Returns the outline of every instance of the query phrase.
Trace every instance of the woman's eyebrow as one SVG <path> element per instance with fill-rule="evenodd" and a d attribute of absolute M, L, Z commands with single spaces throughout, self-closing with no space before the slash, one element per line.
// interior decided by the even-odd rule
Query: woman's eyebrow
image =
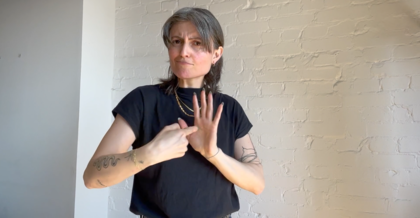
<path fill-rule="evenodd" d="M 187 39 L 192 40 L 202 40 L 202 38 L 198 36 L 192 36 L 194 37 L 190 37 Z M 183 37 L 176 35 L 170 37 L 171 39 L 174 38 L 181 38 L 182 40 Z"/>
<path fill-rule="evenodd" d="M 202 40 L 201 37 L 191 37 L 188 39 L 192 40 L 190 39 L 197 40 Z"/>

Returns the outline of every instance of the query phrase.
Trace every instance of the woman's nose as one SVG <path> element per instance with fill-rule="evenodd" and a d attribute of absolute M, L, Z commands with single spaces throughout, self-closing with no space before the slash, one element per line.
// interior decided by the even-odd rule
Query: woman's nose
<path fill-rule="evenodd" d="M 182 47 L 181 48 L 180 55 L 183 57 L 189 57 L 190 55 L 191 49 L 189 45 L 189 43 L 183 43 Z"/>

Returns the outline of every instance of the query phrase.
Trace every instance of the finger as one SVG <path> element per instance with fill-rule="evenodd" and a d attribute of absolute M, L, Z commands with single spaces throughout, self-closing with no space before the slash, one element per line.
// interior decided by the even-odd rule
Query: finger
<path fill-rule="evenodd" d="M 211 120 L 213 117 L 213 98 L 211 90 L 208 95 L 208 103 L 207 108 L 208 106 L 206 114 L 207 118 Z"/>
<path fill-rule="evenodd" d="M 187 124 L 183 119 L 179 118 L 178 119 L 178 123 L 181 129 L 187 128 L 189 126 Z"/>
<path fill-rule="evenodd" d="M 178 157 L 182 157 L 186 155 L 184 154 L 187 152 L 180 152 L 178 155 Z"/>
<path fill-rule="evenodd" d="M 204 88 L 201 92 L 201 117 L 204 118 L 205 118 L 206 114 L 207 106 L 206 98 Z"/>
<path fill-rule="evenodd" d="M 175 123 L 164 127 L 164 130 L 167 130 L 165 131 L 169 130 L 173 130 L 180 129 L 180 125 L 177 123 Z"/>
<path fill-rule="evenodd" d="M 200 111 L 198 103 L 197 95 L 196 95 L 194 91 L 193 100 L 193 106 L 194 114 L 194 118 L 197 119 L 200 117 L 199 112 Z"/>
<path fill-rule="evenodd" d="M 191 126 L 183 129 L 180 130 L 187 136 L 197 131 L 198 129 L 199 128 L 195 126 Z"/>
<path fill-rule="evenodd" d="M 221 114 L 223 110 L 224 102 L 222 102 L 219 106 L 217 112 L 216 111 L 215 117 L 213 121 L 216 126 L 218 126 L 221 116 Z"/>

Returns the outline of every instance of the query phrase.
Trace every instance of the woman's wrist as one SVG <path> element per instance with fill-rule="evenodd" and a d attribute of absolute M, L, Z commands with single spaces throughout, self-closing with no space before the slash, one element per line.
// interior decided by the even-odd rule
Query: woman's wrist
<path fill-rule="evenodd" d="M 150 145 L 150 143 L 136 149 L 135 150 L 137 154 L 137 156 L 136 154 L 137 160 L 140 164 L 141 165 L 145 167 L 143 168 L 147 168 L 147 167 L 155 164 L 153 158 L 151 150 L 152 149 Z"/>
<path fill-rule="evenodd" d="M 215 154 L 208 157 L 204 157 L 207 159 L 213 158 L 214 157 L 220 152 L 220 148 L 218 148 L 217 152 Z"/>
<path fill-rule="evenodd" d="M 217 156 L 220 151 L 220 148 L 216 146 L 215 145 L 215 149 L 214 147 L 211 151 L 209 151 L 204 154 L 202 154 L 204 158 L 205 157 L 207 159 L 213 158 L 213 157 Z"/>

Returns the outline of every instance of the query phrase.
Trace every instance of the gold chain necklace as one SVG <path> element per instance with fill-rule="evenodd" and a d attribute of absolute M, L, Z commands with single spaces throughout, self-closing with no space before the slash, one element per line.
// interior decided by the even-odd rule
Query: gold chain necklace
<path fill-rule="evenodd" d="M 187 106 L 186 103 L 184 103 L 178 96 L 179 101 L 188 109 L 192 112 L 194 112 L 194 110 Z M 200 110 L 202 109 L 200 108 L 199 108 Z"/>
<path fill-rule="evenodd" d="M 183 108 L 181 104 L 181 103 L 187 108 L 191 111 L 194 112 L 194 110 L 193 110 L 186 105 L 179 97 L 177 94 L 176 89 L 175 91 L 175 96 L 178 104 L 182 112 L 186 115 L 190 117 L 194 117 L 194 115 L 191 115 L 186 112 Z M 199 109 L 201 110 L 201 106 Z"/>

